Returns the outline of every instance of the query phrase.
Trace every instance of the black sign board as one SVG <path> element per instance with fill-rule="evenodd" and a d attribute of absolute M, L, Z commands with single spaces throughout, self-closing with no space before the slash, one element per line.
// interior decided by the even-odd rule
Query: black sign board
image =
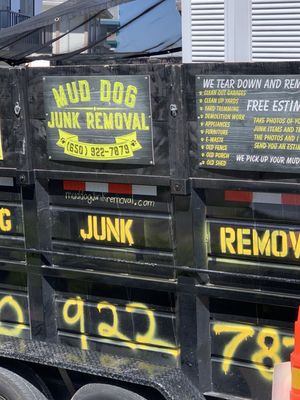
<path fill-rule="evenodd" d="M 209 227 L 211 240 L 210 247 L 210 254 L 214 256 L 244 259 L 251 259 L 257 261 L 262 260 L 280 263 L 287 263 L 299 264 L 300 254 L 300 229 L 296 226 L 287 226 L 283 225 L 279 226 L 261 223 L 243 223 L 239 224 L 227 222 L 211 222 Z"/>
<path fill-rule="evenodd" d="M 49 158 L 55 160 L 136 164 L 153 164 L 153 140 L 150 95 L 150 76 L 46 76 L 44 80 L 44 96 Z"/>
<path fill-rule="evenodd" d="M 145 218 L 139 216 L 124 214 L 115 214 L 104 212 L 90 212 L 92 213 L 70 211 L 58 209 L 52 211 L 53 221 L 53 238 L 56 240 L 63 240 L 74 241 L 86 244 L 95 244 L 101 246 L 106 246 L 161 250 L 167 251 L 172 249 L 171 238 L 171 222 L 169 218 L 163 218 L 157 217 Z"/>
<path fill-rule="evenodd" d="M 199 167 L 206 168 L 216 168 L 236 170 L 292 172 L 298 172 L 300 164 L 300 79 L 298 75 L 222 75 L 196 76 L 196 96 L 198 121 L 199 159 Z"/>

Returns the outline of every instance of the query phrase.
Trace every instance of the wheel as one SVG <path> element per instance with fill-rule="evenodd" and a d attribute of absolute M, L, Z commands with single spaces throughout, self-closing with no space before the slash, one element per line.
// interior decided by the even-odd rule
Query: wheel
<path fill-rule="evenodd" d="M 20 376 L 11 371 L 4 368 L 0 367 L 0 400 L 47 400 L 45 396 L 34 386 L 26 380 Z"/>
<path fill-rule="evenodd" d="M 115 386 L 104 384 L 88 384 L 79 389 L 72 398 L 71 400 L 146 400 L 145 398 L 138 395 L 130 391 Z"/>

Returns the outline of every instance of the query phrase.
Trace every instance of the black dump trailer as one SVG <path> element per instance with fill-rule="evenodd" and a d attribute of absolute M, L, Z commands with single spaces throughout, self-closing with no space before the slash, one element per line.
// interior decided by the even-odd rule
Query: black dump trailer
<path fill-rule="evenodd" d="M 236 399 L 271 400 L 273 365 L 288 360 L 294 344 L 293 327 L 299 303 L 300 213 L 299 169 L 300 161 L 300 83 L 298 63 L 181 65 L 170 61 L 153 59 L 119 64 L 79 66 L 55 66 L 47 68 L 0 68 L 0 111 L 1 130 L 0 193 L 0 396 L 8 400 L 28 399 L 83 400 L 191 400 Z"/>

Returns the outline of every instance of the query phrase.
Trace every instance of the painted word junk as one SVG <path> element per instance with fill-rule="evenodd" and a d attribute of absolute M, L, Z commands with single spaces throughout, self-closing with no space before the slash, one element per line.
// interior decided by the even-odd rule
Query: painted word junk
<path fill-rule="evenodd" d="M 149 77 L 141 76 L 113 76 L 105 77 L 91 76 L 87 77 L 44 77 L 44 87 L 48 140 L 48 149 L 52 159 L 67 159 L 75 158 L 90 161 L 117 161 L 129 159 L 133 159 L 135 163 L 153 162 L 152 149 L 152 138 L 151 109 L 149 95 Z"/>
<path fill-rule="evenodd" d="M 134 243 L 134 241 L 131 229 L 132 229 L 133 221 L 132 219 L 117 218 L 113 218 L 101 216 L 102 217 L 90 215 L 87 218 L 87 228 L 80 229 L 80 237 L 84 240 L 94 240 L 104 242 L 115 242 L 121 244 L 127 244 L 131 247 Z"/>
<path fill-rule="evenodd" d="M 276 229 L 267 228 L 265 229 L 261 228 L 226 226 L 221 226 L 219 229 L 219 237 L 221 254 L 237 256 L 243 256 L 285 258 L 297 260 L 300 258 L 300 231 L 285 230 L 280 228 Z"/>

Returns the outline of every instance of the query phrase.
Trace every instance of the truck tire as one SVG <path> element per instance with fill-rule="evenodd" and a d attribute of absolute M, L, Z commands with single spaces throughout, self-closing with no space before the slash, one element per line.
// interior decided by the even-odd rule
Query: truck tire
<path fill-rule="evenodd" d="M 20 376 L 11 371 L 4 368 L 0 367 L 0 399 L 7 400 L 47 400 L 45 396 L 34 386 L 26 380 Z"/>
<path fill-rule="evenodd" d="M 79 389 L 72 398 L 71 400 L 147 400 L 143 397 L 139 396 L 139 395 L 125 389 L 111 385 L 103 384 L 88 384 Z"/>

